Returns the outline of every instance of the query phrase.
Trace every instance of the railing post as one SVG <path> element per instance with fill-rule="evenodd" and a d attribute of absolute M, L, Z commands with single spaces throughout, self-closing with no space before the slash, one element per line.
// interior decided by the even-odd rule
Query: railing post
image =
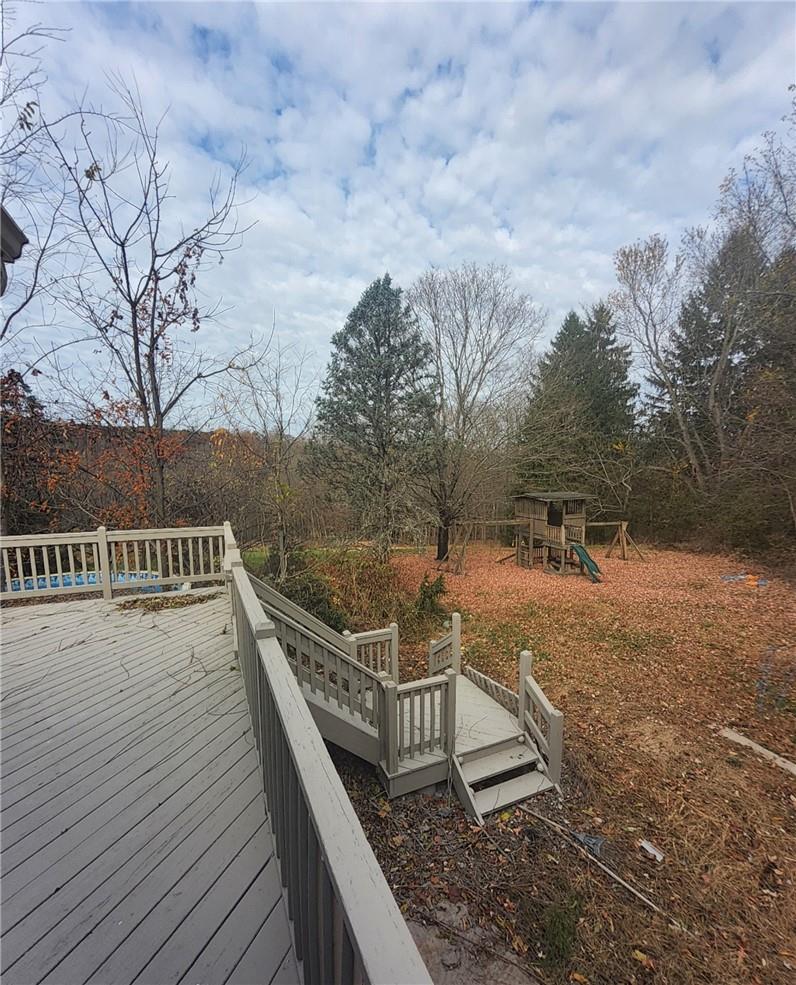
<path fill-rule="evenodd" d="M 399 682 L 399 628 L 397 623 L 393 622 L 388 625 L 391 632 L 390 649 L 390 674 L 393 680 L 397 685 Z"/>
<path fill-rule="evenodd" d="M 455 741 L 457 724 L 456 711 L 456 694 L 457 674 L 453 669 L 449 668 L 444 671 L 447 683 L 446 720 L 445 724 L 446 730 L 446 744 L 445 751 L 450 758 L 455 752 Z"/>
<path fill-rule="evenodd" d="M 379 727 L 382 739 L 383 752 L 388 775 L 396 774 L 398 767 L 398 700 L 397 685 L 394 681 L 386 680 L 381 683 L 381 691 L 384 704 L 380 718 Z"/>
<path fill-rule="evenodd" d="M 348 641 L 349 655 L 351 659 L 358 662 L 358 643 L 355 635 L 348 630 L 344 630 L 341 635 Z"/>
<path fill-rule="evenodd" d="M 434 649 L 438 641 L 435 639 L 430 639 L 428 646 L 428 677 L 435 676 L 434 661 Z"/>
<path fill-rule="evenodd" d="M 521 730 L 525 731 L 525 712 L 527 708 L 527 692 L 525 684 L 526 678 L 532 674 L 532 663 L 533 659 L 530 651 L 525 650 L 520 653 L 519 667 L 518 710 L 518 725 Z"/>
<path fill-rule="evenodd" d="M 98 550 L 103 599 L 112 599 L 111 569 L 106 526 L 102 525 L 97 528 Z"/>
<path fill-rule="evenodd" d="M 457 674 L 461 674 L 461 614 L 455 611 L 452 615 L 452 668 Z"/>
<path fill-rule="evenodd" d="M 550 779 L 556 786 L 560 785 L 563 748 L 563 713 L 555 709 L 550 715 L 548 721 L 548 746 L 549 750 L 548 767 L 548 775 Z"/>

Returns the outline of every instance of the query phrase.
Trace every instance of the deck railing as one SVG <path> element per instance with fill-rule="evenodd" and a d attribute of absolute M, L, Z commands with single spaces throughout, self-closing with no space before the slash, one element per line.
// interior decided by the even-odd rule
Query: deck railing
<path fill-rule="evenodd" d="M 376 673 L 386 673 L 395 683 L 399 683 L 399 667 L 398 663 L 399 643 L 399 631 L 397 623 L 391 623 L 387 629 L 373 630 L 356 633 L 345 632 L 341 634 L 349 641 L 350 653 L 352 658 Z"/>
<path fill-rule="evenodd" d="M 300 683 L 308 685 L 312 693 L 320 694 L 326 701 L 346 710 L 367 725 L 378 731 L 381 704 L 379 690 L 381 683 L 380 675 L 349 657 L 347 638 L 337 633 L 255 577 L 249 574 L 249 580 L 263 612 L 274 624 L 277 638 L 294 675 Z"/>
<path fill-rule="evenodd" d="M 401 982 L 430 984 L 431 980 L 344 789 L 300 689 L 277 640 L 275 625 L 268 619 L 235 550 L 228 547 L 227 558 L 240 664 L 262 769 L 263 785 L 294 932 L 296 952 L 303 965 L 303 980 L 310 985 Z"/>
<path fill-rule="evenodd" d="M 451 631 L 439 640 L 431 640 L 429 644 L 429 653 L 428 666 L 429 676 L 437 675 L 447 668 L 451 668 L 457 673 L 461 673 L 461 615 L 457 612 L 453 612 L 451 618 Z"/>
<path fill-rule="evenodd" d="M 454 753 L 456 725 L 456 673 L 448 669 L 444 674 L 391 687 L 385 687 L 385 702 L 387 707 L 384 713 L 387 755 L 386 760 L 388 773 L 394 773 L 401 762 L 431 753 L 442 753 L 449 756 Z"/>
<path fill-rule="evenodd" d="M 560 784 L 563 748 L 563 713 L 553 706 L 532 674 L 532 654 L 528 651 L 523 651 L 520 655 L 520 662 L 518 716 L 519 724 L 531 737 L 537 746 L 546 764 L 546 773 L 554 784 Z"/>
<path fill-rule="evenodd" d="M 83 593 L 97 593 L 108 599 L 121 589 L 150 589 L 154 586 L 171 586 L 188 582 L 193 585 L 223 580 L 224 526 L 135 530 L 108 530 L 101 525 L 95 531 L 0 537 L 0 599 L 11 599 Z"/>

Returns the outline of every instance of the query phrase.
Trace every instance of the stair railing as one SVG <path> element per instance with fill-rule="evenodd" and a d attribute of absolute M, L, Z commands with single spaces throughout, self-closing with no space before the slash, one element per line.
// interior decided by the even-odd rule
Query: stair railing
<path fill-rule="evenodd" d="M 241 562 L 238 550 L 228 547 L 225 561 L 236 629 L 237 651 L 262 772 L 263 788 L 294 934 L 295 950 L 307 985 L 403 982 L 431 985 L 431 980 L 333 764 L 302 693 L 278 642 L 275 624 L 268 619 Z"/>
<path fill-rule="evenodd" d="M 392 622 L 388 628 L 354 633 L 345 630 L 342 635 L 348 641 L 350 657 L 376 673 L 385 673 L 397 684 L 399 680 L 399 629 L 397 623 Z"/>
<path fill-rule="evenodd" d="M 353 716 L 377 731 L 382 703 L 380 691 L 382 680 L 380 674 L 352 659 L 349 652 L 347 639 L 258 579 L 249 574 L 249 581 L 263 611 L 274 624 L 276 635 L 289 665 L 299 683 L 309 686 L 311 692 L 322 696 L 325 701 L 347 711 Z"/>
<path fill-rule="evenodd" d="M 429 644 L 428 657 L 428 667 L 429 677 L 437 675 L 446 669 L 451 668 L 457 673 L 461 673 L 461 615 L 457 612 L 453 612 L 451 618 L 451 631 L 439 640 L 432 639 Z"/>
<path fill-rule="evenodd" d="M 556 785 L 560 784 L 563 748 L 563 713 L 553 706 L 532 674 L 533 662 L 531 651 L 523 651 L 520 655 L 518 716 L 519 726 L 531 736 L 545 761 L 547 774 L 552 782 Z"/>

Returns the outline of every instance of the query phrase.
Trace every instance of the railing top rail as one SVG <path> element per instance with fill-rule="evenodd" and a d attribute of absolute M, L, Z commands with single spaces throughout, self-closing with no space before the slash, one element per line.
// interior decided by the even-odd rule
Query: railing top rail
<path fill-rule="evenodd" d="M 286 614 L 307 629 L 312 629 L 320 639 L 342 653 L 348 654 L 348 643 L 346 637 L 332 629 L 316 617 L 307 612 L 261 580 L 249 573 L 249 579 L 254 591 L 266 605 L 270 604 L 282 614 Z"/>
<path fill-rule="evenodd" d="M 524 679 L 523 685 L 532 691 L 534 700 L 542 709 L 547 716 L 554 717 L 563 716 L 563 713 L 554 706 L 547 697 L 535 677 L 531 674 Z"/>
<path fill-rule="evenodd" d="M 171 539 L 201 536 L 222 536 L 224 532 L 224 526 L 181 527 L 167 528 L 147 528 L 123 530 L 107 530 L 106 534 L 109 540 L 134 539 Z"/>
<path fill-rule="evenodd" d="M 20 535 L 0 535 L 0 546 L 5 548 L 51 546 L 96 542 L 99 536 L 97 528 L 92 530 Z M 125 530 L 106 530 L 107 540 L 159 539 L 218 536 L 224 535 L 224 528 L 220 526 L 206 526 L 202 527 L 148 528 Z"/>
<path fill-rule="evenodd" d="M 409 691 L 416 690 L 427 687 L 444 685 L 448 683 L 448 676 L 444 673 L 438 675 L 404 683 L 397 685 L 397 690 L 399 694 Z"/>
<path fill-rule="evenodd" d="M 365 631 L 351 634 L 349 639 L 353 639 L 360 643 L 388 641 L 392 638 L 392 629 L 388 627 L 384 629 L 378 629 Z"/>
<path fill-rule="evenodd" d="M 259 653 L 273 692 L 275 703 L 325 862 L 352 939 L 356 944 L 367 979 L 371 983 L 406 982 L 429 985 L 431 980 L 383 874 L 299 688 L 275 638 L 259 641 Z"/>
<path fill-rule="evenodd" d="M 6 535 L 0 536 L 0 548 L 14 548 L 60 546 L 60 545 L 98 543 L 98 534 L 96 529 L 92 531 L 44 534 L 16 535 Z"/>
<path fill-rule="evenodd" d="M 275 626 L 268 618 L 262 607 L 251 583 L 250 577 L 241 563 L 234 563 L 231 567 L 232 578 L 234 579 L 238 597 L 243 608 L 245 617 L 255 633 L 275 635 Z"/>

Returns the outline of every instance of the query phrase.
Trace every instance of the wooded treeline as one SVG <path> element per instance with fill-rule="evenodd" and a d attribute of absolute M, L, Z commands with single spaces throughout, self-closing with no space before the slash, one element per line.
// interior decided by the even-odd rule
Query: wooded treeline
<path fill-rule="evenodd" d="M 3 89 L 4 111 L 16 123 L 1 145 L 5 203 L 31 240 L 13 269 L 4 304 L 2 398 L 3 429 L 2 500 L 4 531 L 232 522 L 243 540 L 273 543 L 283 578 L 293 550 L 306 540 L 338 536 L 366 538 L 384 558 L 396 541 L 411 541 L 436 526 L 439 557 L 445 557 L 453 525 L 510 515 L 510 495 L 524 488 L 576 488 L 595 493 L 594 518 L 629 518 L 636 536 L 764 550 L 793 544 L 796 516 L 796 103 L 781 130 L 763 135 L 759 149 L 726 177 L 709 224 L 686 232 L 676 247 L 658 235 L 617 250 L 615 291 L 586 305 L 573 284 L 572 309 L 547 346 L 539 345 L 546 315 L 503 265 L 466 263 L 425 272 L 403 290 L 386 274 L 373 280 L 334 337 L 324 379 L 314 380 L 303 355 L 271 338 L 215 358 L 206 343 L 218 307 L 199 288 L 208 266 L 242 243 L 236 205 L 242 162 L 212 184 L 205 214 L 187 225 L 170 191 L 157 137 L 134 91 L 115 84 L 115 112 L 80 106 L 54 121 L 45 117 L 44 80 L 28 69 Z M 80 326 L 74 339 L 41 347 L 32 343 L 45 318 L 49 328 Z M 39 377 L 60 393 L 58 406 L 47 406 Z"/>

